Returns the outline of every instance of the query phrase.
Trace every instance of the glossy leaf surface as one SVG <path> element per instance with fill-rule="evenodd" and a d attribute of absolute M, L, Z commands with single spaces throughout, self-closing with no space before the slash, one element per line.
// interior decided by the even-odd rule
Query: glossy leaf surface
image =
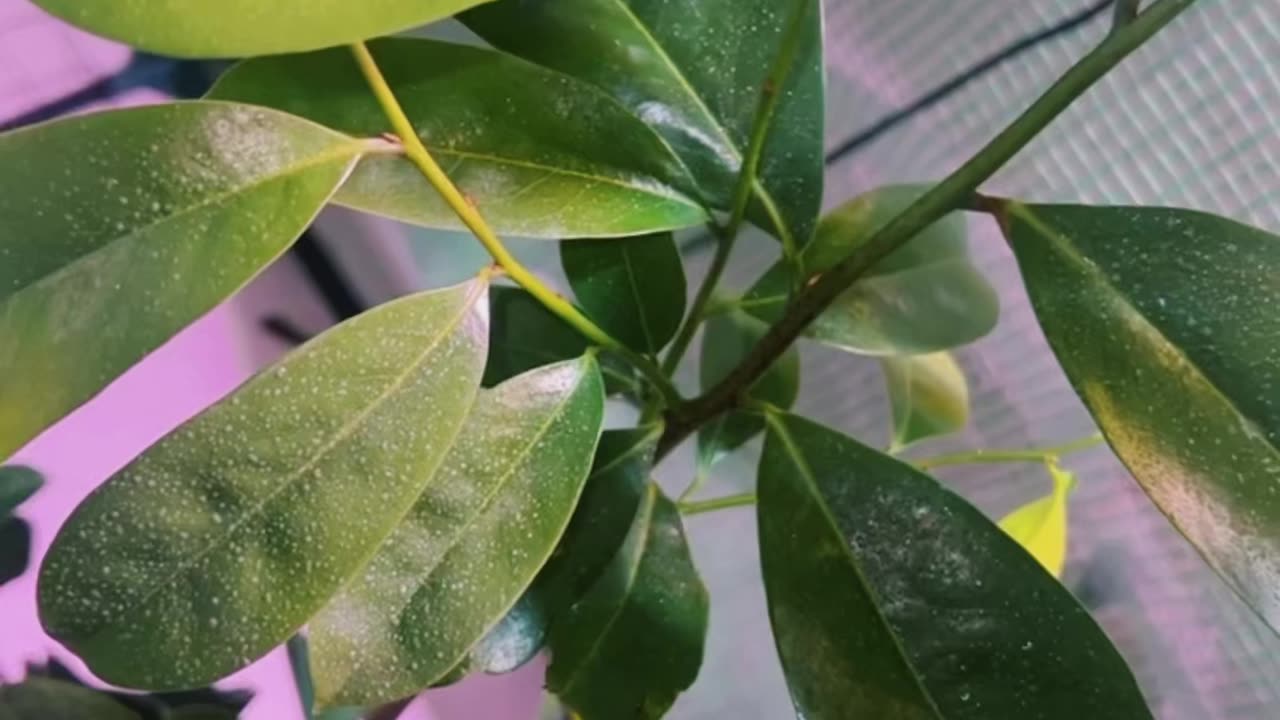
<path fill-rule="evenodd" d="M 778 50 L 791 3 L 781 0 L 701 0 L 687 3 L 664 0 L 505 0 L 477 8 L 461 16 L 462 21 L 496 47 L 583 79 L 602 88 L 657 130 L 687 164 L 709 204 L 727 208 L 749 139 L 757 103 Z M 823 190 L 823 60 L 820 3 L 813 2 L 791 75 L 779 90 L 782 95 L 767 139 L 750 217 L 757 225 L 773 233 L 790 233 L 797 246 L 804 244 L 813 232 Z"/>
<path fill-rule="evenodd" d="M 1275 630 L 1280 627 L 1280 505 L 1280 343 L 1280 283 L 1280 237 L 1216 216 L 1178 209 L 1033 205 L 1009 204 L 1004 221 L 1037 317 L 1064 370 L 1116 453 L 1165 515 Z"/>
<path fill-rule="evenodd" d="M 318 705 L 373 705 L 410 695 L 447 675 L 511 609 L 545 563 L 565 529 L 588 474 L 603 419 L 603 388 L 595 361 L 588 357 L 533 371 L 482 393 L 451 451 L 411 511 L 359 577 L 346 587 L 309 626 Z"/>
<path fill-rule="evenodd" d="M 662 427 L 656 425 L 605 432 L 601 437 L 591 473 L 570 523 L 555 552 L 520 602 L 472 653 L 475 668 L 491 673 L 510 672 L 529 660 L 545 644 L 548 627 L 558 621 L 563 622 L 569 610 L 589 589 L 620 548 L 627 535 L 646 492 Z"/>
<path fill-rule="evenodd" d="M 805 334 L 822 342 L 857 353 L 873 355 L 911 355 L 931 353 L 960 346 L 981 338 L 995 326 L 999 312 L 997 295 L 981 273 L 969 261 L 964 216 L 957 211 L 936 222 L 869 271 L 814 321 Z M 808 277 L 815 277 L 835 266 L 927 189 L 920 186 L 890 186 L 861 195 L 823 218 L 813 242 L 802 252 L 801 262 Z M 768 271 L 748 293 L 742 306 L 772 324 L 785 310 L 789 285 L 789 270 L 780 263 Z"/>
<path fill-rule="evenodd" d="M 141 720 L 141 716 L 114 700 L 111 696 L 86 687 L 47 678 L 32 677 L 17 685 L 0 686 L 0 720 Z"/>
<path fill-rule="evenodd" d="M 226 103 L 197 102 L 129 109 L 66 119 L 0 135 L 0 270 L 0 430 L 0 461 L 99 391 L 123 371 L 240 288 L 291 244 L 333 193 L 363 148 L 360 143 L 305 121 L 267 110 Z"/>
<path fill-rule="evenodd" d="M 982 720 L 1033 716 L 1046 720 L 1077 720 L 1084 717 L 1151 718 L 1128 667 L 1089 615 L 1037 562 L 972 506 L 915 469 L 829 429 L 795 416 L 772 414 L 758 479 L 759 541 L 771 623 L 797 713 L 811 719 L 860 717 Z"/>
<path fill-rule="evenodd" d="M 693 684 L 702 662 L 709 608 L 708 594 L 692 562 L 677 507 L 649 482 L 624 543 L 586 595 L 571 607 L 563 621 L 552 625 L 549 641 L 552 659 L 547 674 L 547 688 L 584 718 L 662 718 L 678 694 Z"/>
<path fill-rule="evenodd" d="M 963 371 L 951 353 L 942 352 L 925 355 L 889 357 L 880 360 L 885 375 L 893 420 L 892 444 L 893 448 L 902 448 L 920 440 L 952 433 L 960 430 L 967 424 L 969 417 L 969 390 Z"/>
<path fill-rule="evenodd" d="M 324 605 L 339 586 L 359 570 L 410 509 L 461 428 L 479 385 L 487 338 L 484 279 L 451 288 L 412 296 L 380 306 L 316 338 L 153 446 L 83 501 L 60 531 L 43 564 L 37 595 L 44 629 L 79 655 L 100 678 L 118 685 L 159 689 L 194 687 L 219 679 L 283 642 Z"/>
<path fill-rule="evenodd" d="M 709 389 L 729 374 L 767 332 L 768 325 L 743 311 L 731 310 L 711 317 L 705 322 L 700 361 L 700 380 L 703 391 Z M 698 434 L 699 463 L 707 468 L 723 455 L 739 447 L 763 430 L 764 424 L 759 416 L 745 413 L 732 412 L 721 416 L 703 427 Z M 793 346 L 753 385 L 749 393 L 752 398 L 786 410 L 793 405 L 799 393 L 800 364 L 798 351 Z"/>
<path fill-rule="evenodd" d="M 255 0 L 221 0 L 217 2 L 157 0 L 130 0 L 126 2 L 96 2 L 81 0 L 34 0 L 41 8 L 84 29 L 150 52 L 185 57 L 234 57 L 296 52 L 334 46 L 398 32 L 447 17 L 486 0 L 275 0 L 266 3 Z"/>
<path fill-rule="evenodd" d="M 33 495 L 43 484 L 43 478 L 39 473 L 29 467 L 18 465 L 0 467 L 0 520 L 2 520 Z"/>
<path fill-rule="evenodd" d="M 661 235 L 607 240 L 566 241 L 560 244 L 561 262 L 576 297 L 588 316 L 606 331 L 629 347 L 641 353 L 657 353 L 673 338 L 684 316 L 687 290 L 681 257 L 671 233 Z"/>
<path fill-rule="evenodd" d="M 490 353 L 484 376 L 484 386 L 490 387 L 532 369 L 581 356 L 591 346 L 580 333 L 549 310 L 524 289 L 498 285 L 491 290 L 491 330 Z M 641 387 L 630 366 L 606 353 L 599 359 L 608 393 L 635 392 Z"/>
<path fill-rule="evenodd" d="M 1052 482 L 1052 488 L 1049 495 L 1024 505 L 999 520 L 999 527 L 1031 554 L 1050 574 L 1060 578 L 1064 569 L 1068 547 L 1068 498 L 1076 483 L 1074 475 L 1061 469 L 1056 463 L 1049 462 L 1046 466 Z"/>
<path fill-rule="evenodd" d="M 700 206 L 677 189 L 688 184 L 687 173 L 656 134 L 594 87 L 492 50 L 403 37 L 370 43 L 370 49 L 421 138 L 459 189 L 476 205 L 497 232 L 540 238 L 603 237 L 653 232 L 699 224 L 706 219 Z M 349 53 L 342 48 L 310 54 L 249 60 L 228 71 L 211 91 L 211 96 L 276 107 L 358 136 L 377 136 L 392 129 Z M 340 204 L 431 227 L 463 229 L 458 219 L 410 162 L 393 154 L 366 158 L 335 198 Z"/>

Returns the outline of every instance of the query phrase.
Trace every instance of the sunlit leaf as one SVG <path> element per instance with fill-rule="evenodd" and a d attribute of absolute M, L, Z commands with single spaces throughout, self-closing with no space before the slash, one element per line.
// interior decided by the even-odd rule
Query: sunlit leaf
<path fill-rule="evenodd" d="M 114 700 L 110 696 L 85 687 L 46 678 L 29 678 L 22 683 L 15 685 L 0 686 L 0 719 L 9 720 L 140 720 L 140 716 Z"/>
<path fill-rule="evenodd" d="M 913 719 L 1038 717 L 1044 720 L 1075 720 L 1092 717 L 1136 719 L 1152 717 L 1125 663 L 1084 608 L 1028 554 L 976 509 L 917 470 L 834 431 L 795 416 L 772 412 L 758 479 L 758 513 L 761 560 L 771 623 L 797 714 L 810 719 L 863 717 Z"/>
<path fill-rule="evenodd" d="M 707 220 L 702 208 L 679 189 L 690 183 L 685 170 L 655 133 L 595 87 L 491 50 L 420 39 L 399 38 L 370 43 L 370 49 L 418 133 L 453 181 L 499 233 L 554 239 L 630 235 L 698 225 Z M 358 136 L 376 136 L 392 129 L 349 52 L 338 49 L 310 54 L 253 59 L 236 66 L 218 81 L 210 96 L 279 108 Z M 391 153 L 365 159 L 335 198 L 337 203 L 430 227 L 461 229 L 461 222 L 410 162 Z"/>
<path fill-rule="evenodd" d="M 332 194 L 364 147 L 359 142 L 282 113 L 227 103 L 196 102 L 122 110 L 61 120 L 0 136 L 0 294 L 0 450 L 0 461 L 101 390 L 121 373 L 248 282 L 292 243 Z"/>
<path fill-rule="evenodd" d="M 97 2 L 82 0 L 33 0 L 43 9 L 87 30 L 151 52 L 184 57 L 238 57 L 303 51 L 338 45 L 402 31 L 450 16 L 487 0 L 275 0 L 233 0 L 173 2 L 169 0 L 130 0 L 126 2 Z"/>
<path fill-rule="evenodd" d="M 747 148 L 757 104 L 780 46 L 783 27 L 793 4 L 779 0 L 700 0 L 691 3 L 662 0 L 502 0 L 463 14 L 461 20 L 494 46 L 598 85 L 659 132 L 690 169 L 708 203 L 726 209 Z M 824 91 L 821 4 L 813 1 L 801 40 L 801 49 L 786 84 L 771 89 L 782 94 L 766 143 L 750 212 L 753 222 L 775 234 L 789 233 L 799 247 L 811 236 L 822 199 Z"/>
<path fill-rule="evenodd" d="M 967 344 L 987 334 L 997 322 L 999 310 L 996 292 L 968 258 L 965 218 L 958 212 L 943 217 L 871 269 L 824 311 L 806 331 L 806 335 L 829 345 L 868 355 L 910 355 L 931 353 Z M 813 242 L 802 253 L 801 262 L 809 279 L 830 270 L 928 189 L 922 186 L 887 186 L 860 196 L 823 217 Z M 790 270 L 780 262 L 759 279 L 744 299 L 742 307 L 772 324 L 785 312 L 790 282 Z"/>
<path fill-rule="evenodd" d="M 563 620 L 552 625 L 549 640 L 551 662 L 547 675 L 547 688 L 585 718 L 662 718 L 679 693 L 691 686 L 701 665 L 709 612 L 708 594 L 692 563 L 677 507 L 649 482 L 624 543 L 585 596 L 571 607 Z"/>
<path fill-rule="evenodd" d="M 681 258 L 671 233 L 622 239 L 566 241 L 560 244 L 561 259 L 568 280 L 587 315 L 607 332 L 638 352 L 657 353 L 674 337 L 684 315 L 687 289 Z"/>
<path fill-rule="evenodd" d="M 711 316 L 705 323 L 700 362 L 700 377 L 703 390 L 708 390 L 729 374 L 767 332 L 768 326 L 762 321 L 742 311 L 731 310 Z M 763 430 L 764 422 L 759 416 L 732 411 L 717 418 L 702 428 L 697 436 L 699 463 L 705 468 L 713 464 L 723 455 L 741 446 Z M 790 408 L 798 396 L 800 377 L 799 355 L 793 346 L 750 388 L 750 397 L 783 409 Z"/>
<path fill-rule="evenodd" d="M 1068 498 L 1075 485 L 1074 475 L 1061 469 L 1055 462 L 1047 462 L 1046 466 L 1052 481 L 1052 489 L 1050 495 L 1031 502 L 1015 510 L 999 521 L 999 527 L 1026 549 L 1048 571 L 1056 577 L 1061 577 L 1065 564 L 1068 545 Z"/>
<path fill-rule="evenodd" d="M 37 593 L 44 629 L 79 655 L 100 678 L 119 685 L 155 689 L 188 688 L 219 679 L 283 642 L 327 602 L 340 585 L 357 572 L 411 508 L 460 429 L 477 391 L 486 348 L 486 280 L 393 301 L 324 333 L 154 445 L 83 501 L 60 531 L 44 561 Z"/>
<path fill-rule="evenodd" d="M 480 639 L 507 614 L 547 560 L 568 523 L 587 476 L 603 419 L 603 388 L 594 358 L 588 357 L 529 372 L 481 394 L 453 448 L 404 521 L 361 574 L 310 623 L 310 635 L 317 702 L 320 706 L 377 704 L 407 696 L 449 674 Z"/>
<path fill-rule="evenodd" d="M 963 371 L 951 353 L 942 352 L 925 355 L 888 357 L 880 359 L 886 379 L 893 423 L 892 444 L 895 449 L 904 447 L 923 439 L 953 433 L 963 428 L 969 420 L 969 390 Z"/>
<path fill-rule="evenodd" d="M 1280 237 L 1206 213 L 1162 208 L 1113 208 L 1009 203 L 1001 219 L 1017 257 L 1036 315 L 1061 365 L 1113 449 L 1159 508 L 1242 597 L 1276 630 L 1280 625 L 1280 506 L 1280 342 L 1280 282 Z"/>

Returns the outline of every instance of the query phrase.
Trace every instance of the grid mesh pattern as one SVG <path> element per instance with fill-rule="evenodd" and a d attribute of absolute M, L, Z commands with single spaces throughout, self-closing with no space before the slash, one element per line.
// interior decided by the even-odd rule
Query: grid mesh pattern
<path fill-rule="evenodd" d="M 1280 232 L 1280 3 L 1210 0 L 1190 10 L 1092 90 L 986 186 L 991 192 L 1044 201 L 1157 204 L 1200 208 Z M 1225 587 L 1159 514 L 1109 450 L 1096 449 L 1069 459 L 1082 481 L 1072 501 L 1072 548 L 1065 581 L 1093 611 L 1131 664 L 1156 716 L 1164 720 L 1262 720 L 1275 717 L 1280 704 L 1280 641 Z M 883 2 L 878 0 L 827 1 L 828 146 L 836 145 L 924 94 L 993 51 L 1081 12 L 1084 0 Z M 1001 292 L 1002 318 L 995 333 L 959 353 L 972 382 L 973 414 L 969 431 L 923 448 L 930 454 L 972 447 L 1011 448 L 1063 441 L 1093 432 L 1092 421 L 1068 385 L 1031 313 L 1014 260 L 991 222 L 971 220 L 974 258 Z M 832 165 L 828 172 L 828 207 L 884 183 L 936 180 L 960 164 L 1106 33 L 1110 14 L 1104 14 L 1001 65 Z M 764 613 L 755 548 L 741 540 L 755 533 L 751 513 L 725 514 L 691 521 L 699 566 L 709 578 L 715 604 L 709 658 L 701 681 L 677 707 L 680 718 L 783 718 L 789 710 L 770 640 L 758 624 Z M 875 443 L 887 439 L 887 404 L 877 363 L 807 345 L 800 410 Z M 1036 466 L 983 466 L 946 471 L 945 480 L 994 515 L 1047 492 L 1048 480 Z M 732 268 L 731 280 L 744 288 L 777 254 L 771 242 L 754 239 Z M 751 458 L 733 459 L 719 474 L 726 486 L 751 475 Z"/>

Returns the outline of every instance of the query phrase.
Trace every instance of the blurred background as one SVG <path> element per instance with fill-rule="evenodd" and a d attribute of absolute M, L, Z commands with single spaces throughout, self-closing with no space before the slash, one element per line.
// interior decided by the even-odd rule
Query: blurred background
<path fill-rule="evenodd" d="M 994 193 L 1041 200 L 1175 205 L 1208 210 L 1280 233 L 1280 1 L 1203 0 L 1085 96 L 987 186 Z M 826 0 L 828 208 L 883 183 L 937 180 L 964 160 L 1108 31 L 1110 3 L 1093 0 Z M 340 210 L 328 210 L 294 250 L 235 298 L 187 330 L 14 458 L 46 474 L 46 486 L 18 512 L 33 525 L 33 568 L 67 514 L 85 494 L 168 430 L 225 394 L 296 341 L 390 297 L 467 278 L 487 260 L 467 236 L 412 228 Z M 1160 720 L 1263 720 L 1280 716 L 1280 641 L 1228 591 L 1158 513 L 1105 446 L 1066 459 L 1081 481 L 1071 500 L 1071 547 L 1064 581 L 1095 614 L 1131 665 Z M 969 430 L 917 448 L 916 455 L 976 448 L 1020 448 L 1068 441 L 1094 432 L 1091 420 L 1068 386 L 1031 315 L 1012 257 L 989 220 L 970 219 L 972 254 L 1002 295 L 1002 318 L 994 334 L 958 352 L 971 384 L 973 413 Z M 200 95 L 221 67 L 142 55 L 68 27 L 21 0 L 0 0 L 0 129 L 11 129 L 75 111 Z M 767 625 L 750 509 L 692 517 L 687 522 L 696 560 L 712 594 L 712 617 L 706 662 L 697 684 L 678 701 L 671 717 L 771 719 L 793 715 Z M 806 343 L 800 411 L 874 444 L 886 445 L 890 418 L 878 363 Z M 534 720 L 541 701 L 541 666 L 536 663 L 511 676 L 473 680 L 419 699 L 406 718 Z M 87 678 L 87 671 L 40 631 L 34 608 L 34 572 L 0 588 L 0 678 L 17 681 L 28 663 L 56 657 Z M 1050 482 L 1037 465 L 946 468 L 942 479 L 995 517 L 1048 491 Z M 244 718 L 301 718 L 284 653 L 279 651 L 219 685 L 255 691 Z M 753 236 L 741 244 L 727 281 L 742 290 L 776 257 L 776 243 Z M 751 445 L 716 467 L 711 491 L 749 489 L 758 447 Z M 554 244 L 517 241 L 511 246 L 527 263 L 564 287 Z M 659 468 L 659 480 L 677 492 L 694 472 L 687 449 Z M 709 259 L 711 247 L 695 233 L 686 238 L 692 288 Z M 680 377 L 687 390 L 695 387 L 696 351 Z M 466 40 L 465 30 L 447 25 L 428 32 Z"/>

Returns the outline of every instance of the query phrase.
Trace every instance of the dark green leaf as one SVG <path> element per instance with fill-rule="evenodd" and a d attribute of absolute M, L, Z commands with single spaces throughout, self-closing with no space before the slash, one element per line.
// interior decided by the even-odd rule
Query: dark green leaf
<path fill-rule="evenodd" d="M 726 209 L 748 144 L 757 103 L 778 50 L 790 3 L 779 0 L 703 0 L 673 3 L 668 0 L 503 0 L 463 14 L 461 20 L 495 46 L 598 85 L 658 131 L 687 164 L 709 204 Z M 823 59 L 820 3 L 813 1 L 800 52 L 785 85 L 765 147 L 751 210 L 752 221 L 775 234 L 790 233 L 798 247 L 810 238 L 820 206 L 823 184 Z"/>
<path fill-rule="evenodd" d="M 141 694 L 112 690 L 102 690 L 90 687 L 69 668 L 51 657 L 44 665 L 28 664 L 28 677 L 40 677 L 59 681 L 94 690 L 113 699 L 134 713 L 142 720 L 168 720 L 193 716 L 233 719 L 244 709 L 252 698 L 252 693 L 246 690 L 221 690 L 210 687 L 165 693 Z"/>
<path fill-rule="evenodd" d="M 475 667 L 490 673 L 510 672 L 531 659 L 544 644 L 548 627 L 557 620 L 562 621 L 570 607 L 586 593 L 623 543 L 644 496 L 662 426 L 654 425 L 627 430 L 608 431 L 601 436 L 592 471 L 571 521 L 555 552 L 520 602 L 472 653 Z"/>
<path fill-rule="evenodd" d="M 100 678 L 119 685 L 160 689 L 193 687 L 221 678 L 286 640 L 359 570 L 412 506 L 461 427 L 478 388 L 487 337 L 484 279 L 391 302 L 322 334 L 156 444 L 91 495 L 71 514 L 46 557 L 37 589 L 41 619 L 47 631 L 77 653 Z"/>
<path fill-rule="evenodd" d="M 677 507 L 650 482 L 624 543 L 585 596 L 571 608 L 563 621 L 553 624 L 549 638 L 552 660 L 547 675 L 547 688 L 585 718 L 649 719 L 662 717 L 679 694 L 693 683 L 701 666 L 709 611 L 708 595 L 692 563 Z"/>
<path fill-rule="evenodd" d="M 881 359 L 881 366 L 885 374 L 893 421 L 892 446 L 897 449 L 927 438 L 949 434 L 960 430 L 967 424 L 969 417 L 969 392 L 965 375 L 951 353 L 941 352 L 925 355 L 889 357 Z"/>
<path fill-rule="evenodd" d="M 281 113 L 229 103 L 196 102 L 131 109 L 72 118 L 0 135 L 0 270 L 0 440 L 0 460 L 95 394 L 123 371 L 240 288 L 291 244 L 332 194 L 364 147 L 357 141 Z"/>
<path fill-rule="evenodd" d="M 0 686 L 0 717 L 4 720 L 139 720 L 139 716 L 107 695 L 86 687 L 47 678 L 32 677 L 17 685 Z"/>
<path fill-rule="evenodd" d="M 701 208 L 677 189 L 688 183 L 686 173 L 658 136 L 594 87 L 491 50 L 418 39 L 389 39 L 371 43 L 371 50 L 419 134 L 451 178 L 500 233 L 542 238 L 599 237 L 637 234 L 696 225 L 707 220 Z M 276 107 L 359 136 L 376 136 L 391 129 L 348 51 L 337 49 L 312 54 L 254 59 L 236 66 L 219 80 L 210 96 Z M 335 198 L 341 204 L 432 227 L 461 229 L 460 221 L 411 163 L 392 154 L 367 157 Z"/>
<path fill-rule="evenodd" d="M 43 478 L 38 472 L 31 468 L 18 465 L 0 467 L 0 520 L 2 520 L 33 495 L 43 485 Z"/>
<path fill-rule="evenodd" d="M 345 44 L 405 30 L 450 16 L 486 0 L 270 0 L 232 0 L 177 2 L 166 0 L 130 0 L 126 2 L 86 2 L 82 0 L 33 0 L 43 9 L 87 30 L 151 52 L 184 57 L 238 57 L 303 51 Z"/>
<path fill-rule="evenodd" d="M 1151 718 L 1128 667 L 1089 615 L 1030 555 L 973 507 L 915 469 L 829 429 L 797 417 L 779 413 L 769 415 L 769 431 L 759 471 L 759 535 L 762 565 L 772 627 L 798 715 L 815 720 L 830 718 L 973 719 L 1036 717 L 1045 720 L 1092 718 Z"/>
<path fill-rule="evenodd" d="M 603 389 L 595 360 L 589 356 L 530 372 L 482 393 L 454 447 L 405 520 L 355 581 L 346 586 L 309 626 L 318 705 L 373 705 L 407 696 L 450 673 L 478 641 L 509 612 L 551 554 L 566 527 L 586 479 L 603 420 Z"/>
<path fill-rule="evenodd" d="M 999 315 L 998 295 L 968 258 L 965 218 L 958 211 L 942 218 L 873 268 L 823 312 L 805 333 L 811 338 L 853 352 L 874 355 L 909 355 L 930 353 L 963 345 L 982 337 L 994 327 Z M 890 186 L 861 195 L 822 219 L 814 241 L 803 251 L 801 260 L 808 278 L 816 277 L 836 265 L 927 189 L 920 186 Z M 748 293 L 742 306 L 772 324 L 785 310 L 790 282 L 788 269 L 780 263 L 767 272 Z"/>
<path fill-rule="evenodd" d="M 680 254 L 670 232 L 654 236 L 605 240 L 564 241 L 560 245 L 561 260 L 570 284 L 587 315 L 605 330 L 631 348 L 641 353 L 657 353 L 673 338 L 684 316 L 687 290 Z"/>
<path fill-rule="evenodd" d="M 31 527 L 25 520 L 15 517 L 0 517 L 0 586 L 22 575 L 29 565 L 31 544 Z"/>
<path fill-rule="evenodd" d="M 1173 209 L 1010 204 L 1003 219 L 1039 321 L 1064 370 L 1112 447 L 1161 510 L 1211 564 L 1274 629 L 1280 627 L 1280 491 L 1280 350 L 1280 283 L 1280 237 L 1209 214 Z"/>
<path fill-rule="evenodd" d="M 767 332 L 768 325 L 743 311 L 731 310 L 713 316 L 705 323 L 700 362 L 701 386 L 705 392 L 729 374 Z M 721 416 L 701 429 L 698 436 L 698 451 L 701 466 L 708 467 L 722 455 L 739 447 L 763 430 L 764 422 L 759 416 L 745 413 L 733 412 Z M 792 347 L 752 387 L 749 394 L 752 398 L 785 409 L 790 408 L 798 396 L 800 377 L 799 353 Z"/>
<path fill-rule="evenodd" d="M 491 290 L 491 325 L 490 352 L 484 376 L 484 386 L 490 387 L 530 370 L 580 356 L 587 351 L 589 344 L 581 334 L 549 310 L 525 290 L 498 285 Z M 609 394 L 638 392 L 640 387 L 631 366 L 605 353 L 600 363 Z"/>

